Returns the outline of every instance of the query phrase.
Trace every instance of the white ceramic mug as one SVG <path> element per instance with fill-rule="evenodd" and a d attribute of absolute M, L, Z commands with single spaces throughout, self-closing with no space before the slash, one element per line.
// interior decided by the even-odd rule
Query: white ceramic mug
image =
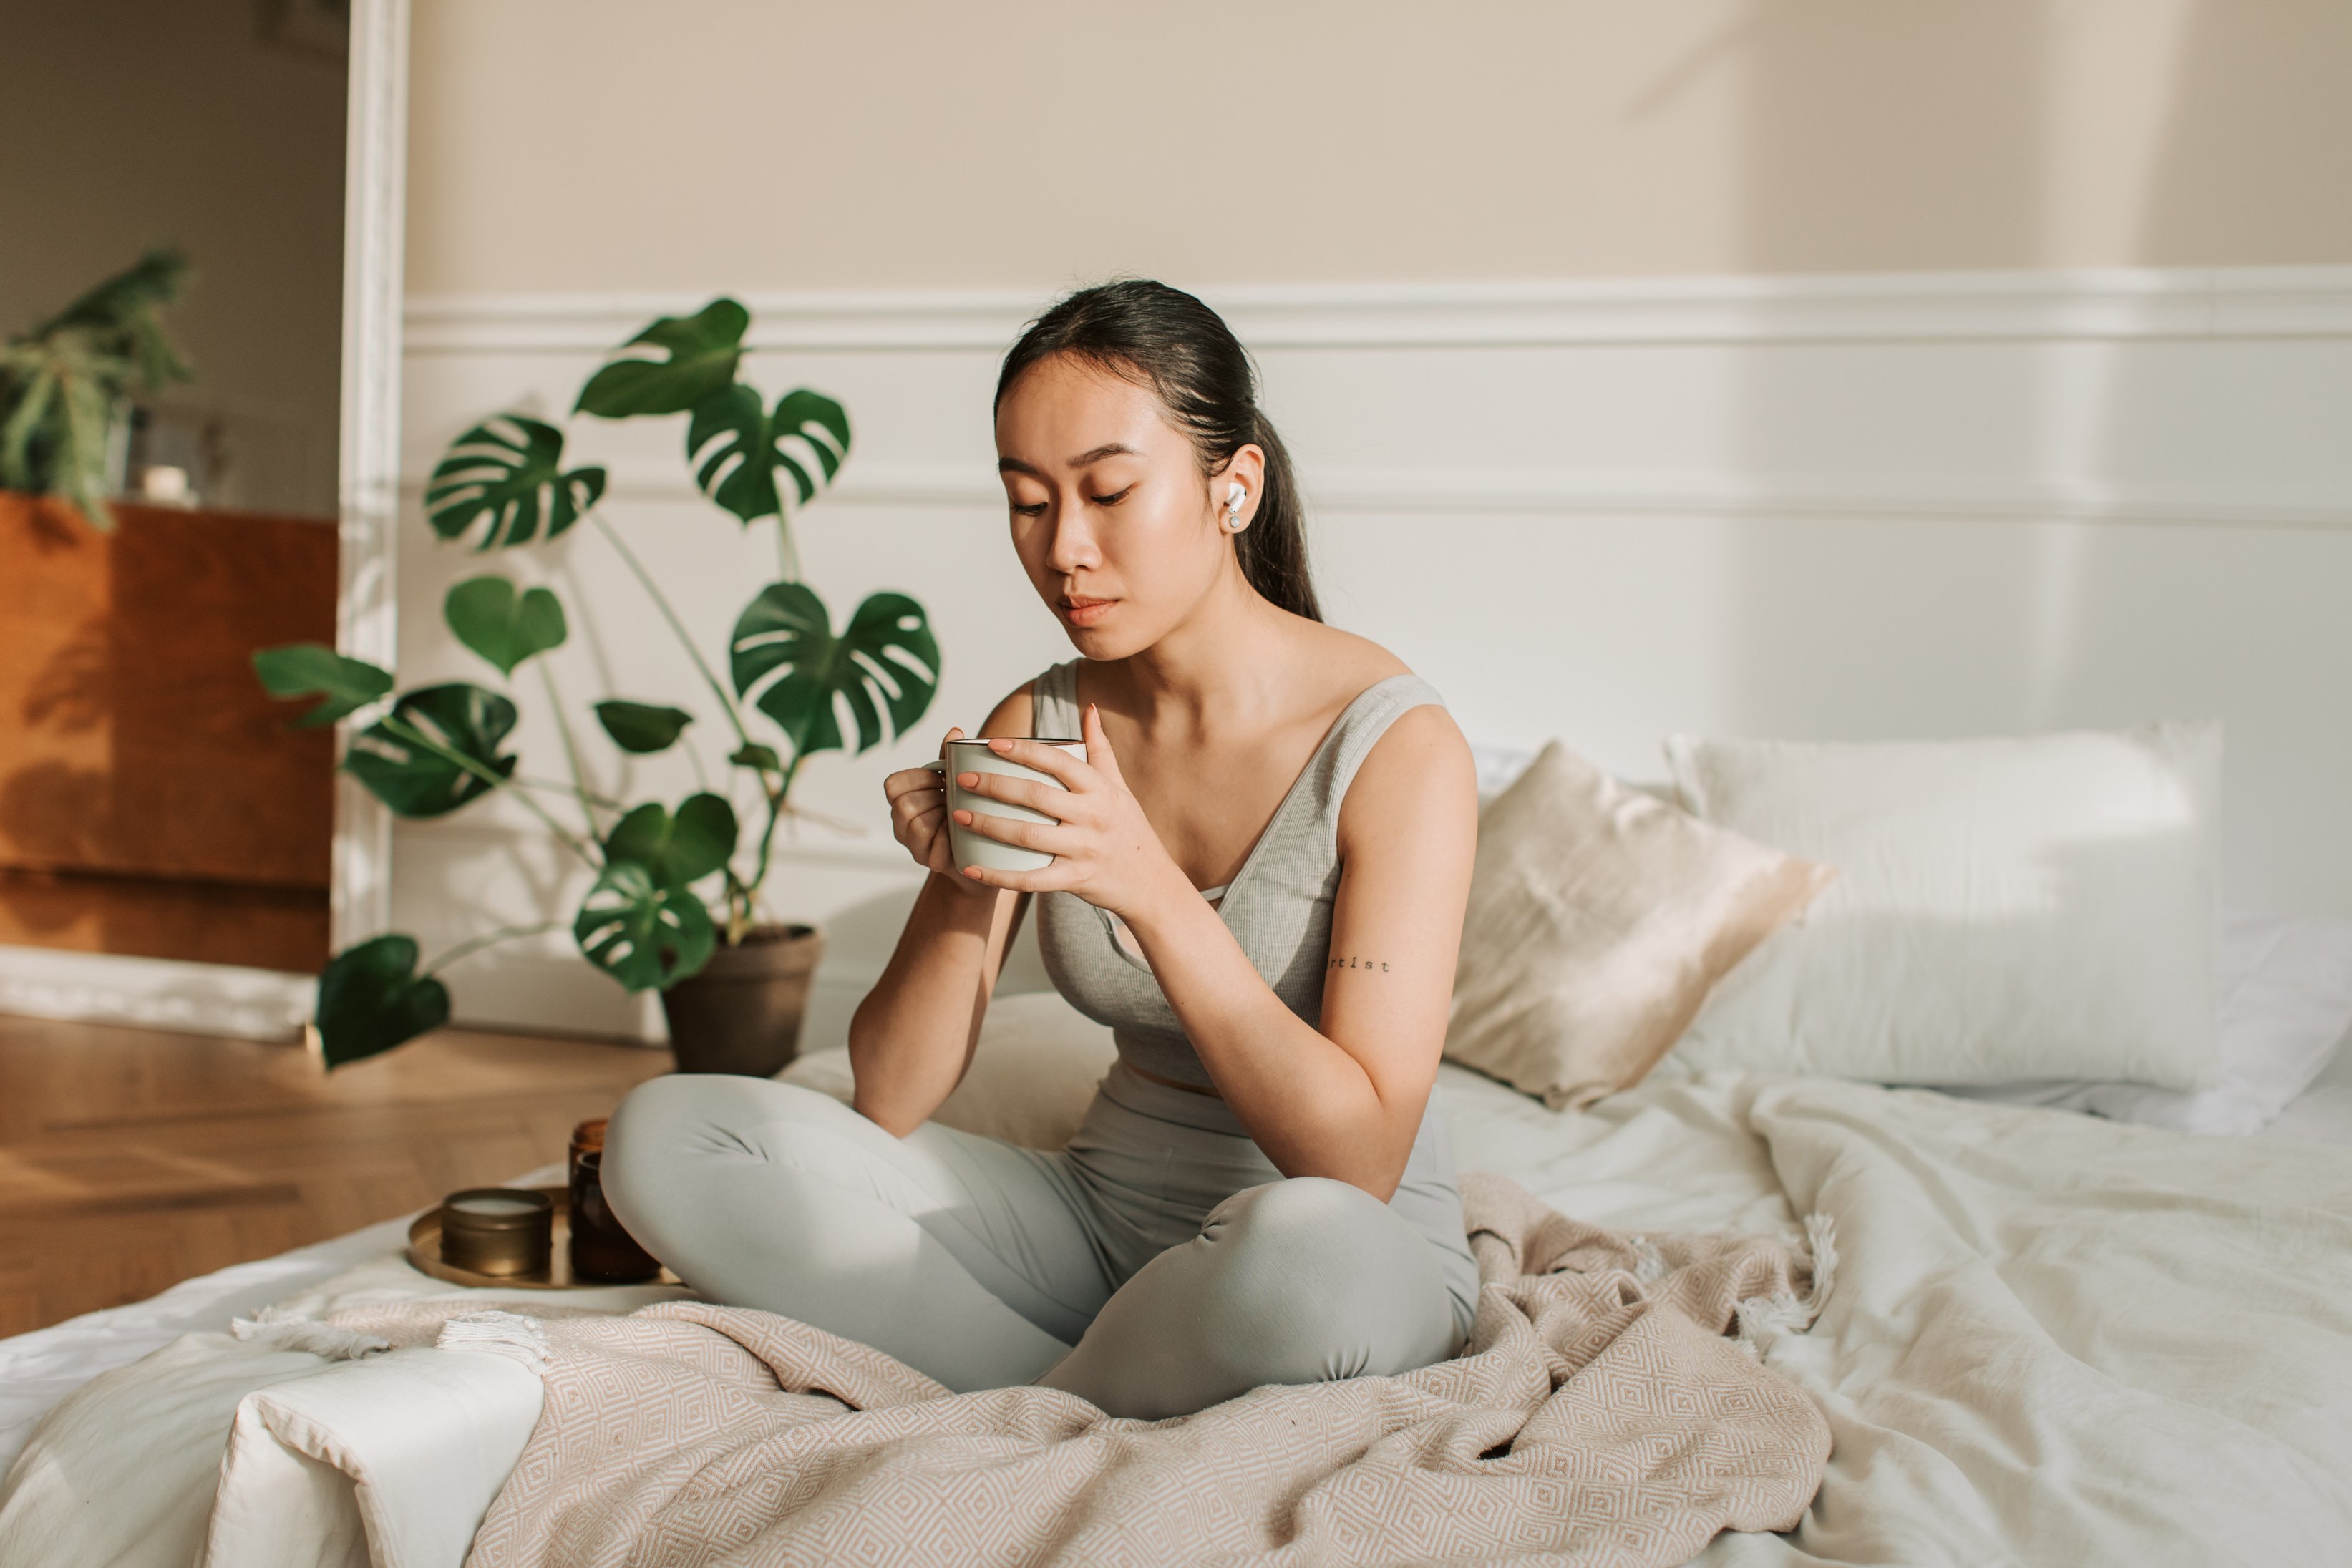
<path fill-rule="evenodd" d="M 950 819 L 951 853 L 957 869 L 972 866 L 999 871 L 1033 871 L 1050 865 L 1055 856 L 1002 842 L 953 821 L 952 812 L 968 810 L 978 814 L 1057 826 L 1059 820 L 1011 803 L 965 792 L 956 781 L 962 772 L 982 773 L 1033 780 L 1055 789 L 1066 789 L 1057 779 L 993 752 L 987 738 L 952 740 L 946 743 L 948 757 L 924 765 L 942 777 Z M 1087 758 L 1084 741 L 1040 737 L 1034 743 L 1058 748 L 1081 762 Z"/>

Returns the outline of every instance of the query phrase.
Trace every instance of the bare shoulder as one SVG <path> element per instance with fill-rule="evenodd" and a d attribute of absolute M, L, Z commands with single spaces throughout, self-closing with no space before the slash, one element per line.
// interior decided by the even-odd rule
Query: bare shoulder
<path fill-rule="evenodd" d="M 1341 804 L 1339 829 L 1344 844 L 1431 841 L 1464 836 L 1474 841 L 1477 813 L 1476 771 L 1470 747 L 1449 712 L 1440 705 L 1423 703 L 1399 715 L 1373 744 L 1349 784 Z M 1454 834 L 1431 831 L 1441 827 L 1461 831 Z"/>
<path fill-rule="evenodd" d="M 1357 790 L 1370 785 L 1377 793 L 1395 789 L 1409 791 L 1417 801 L 1429 802 L 1461 792 L 1475 803 L 1476 788 L 1475 762 L 1468 743 L 1447 708 L 1433 703 L 1416 706 L 1399 715 L 1372 744 L 1350 786 L 1348 800 L 1353 801 Z"/>
<path fill-rule="evenodd" d="M 1374 743 L 1350 783 L 1341 809 L 1341 828 L 1378 819 L 1381 827 L 1408 825 L 1415 816 L 1451 811 L 1466 802 L 1472 821 L 1475 815 L 1475 769 L 1468 744 L 1446 708 L 1425 703 L 1402 712 Z M 1414 673 L 1402 658 L 1369 638 L 1318 623 L 1307 623 L 1311 628 L 1304 647 L 1322 680 L 1328 683 L 1326 706 L 1335 713 L 1367 689 L 1385 679 Z"/>
<path fill-rule="evenodd" d="M 1392 676 L 1413 673 L 1401 658 L 1369 638 L 1318 622 L 1303 622 L 1302 650 L 1312 669 L 1318 670 L 1338 695 L 1335 706 L 1340 706 L 1369 686 Z"/>

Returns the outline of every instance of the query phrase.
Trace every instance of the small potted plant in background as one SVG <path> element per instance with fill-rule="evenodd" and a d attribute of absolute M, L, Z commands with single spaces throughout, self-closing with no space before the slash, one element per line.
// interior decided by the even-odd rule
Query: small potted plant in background
<path fill-rule="evenodd" d="M 770 404 L 739 372 L 750 316 L 734 299 L 719 298 L 692 317 L 656 319 L 584 383 L 573 412 L 608 419 L 688 414 L 684 454 L 700 492 L 747 528 L 773 518 L 782 576 L 754 595 L 732 625 L 722 681 L 643 561 L 599 510 L 604 469 L 564 466 L 565 432 L 520 413 L 497 413 L 459 434 L 433 475 L 425 507 L 436 534 L 487 552 L 553 540 L 585 518 L 620 557 L 693 661 L 724 727 L 726 773 L 719 789 L 687 734 L 698 716 L 681 706 L 614 694 L 592 706 L 598 727 L 625 754 L 654 755 L 684 746 L 705 786 L 676 805 L 617 800 L 596 787 L 546 663 L 536 671 L 568 761 L 568 781 L 523 777 L 504 745 L 519 716 L 509 695 L 466 682 L 395 692 L 393 674 L 313 643 L 261 650 L 253 661 L 272 695 L 321 697 L 299 725 L 354 724 L 342 766 L 398 815 L 438 818 L 499 790 L 512 796 L 595 876 L 570 918 L 491 931 L 457 946 L 420 970 L 415 939 L 388 933 L 336 954 L 320 975 L 314 1016 L 319 1045 L 330 1068 L 382 1051 L 447 1021 L 451 1002 L 438 972 L 490 944 L 569 926 L 587 960 L 631 992 L 659 989 L 680 1069 L 772 1074 L 792 1059 L 821 934 L 770 917 L 764 903 L 776 833 L 800 768 L 812 755 L 847 747 L 845 716 L 861 753 L 919 719 L 936 690 L 940 658 L 922 606 L 899 592 L 870 594 L 837 632 L 819 595 L 798 577 L 787 505 L 810 502 L 836 475 L 850 448 L 850 423 L 837 402 L 803 388 Z M 455 635 L 509 683 L 519 668 L 566 642 L 568 621 L 557 595 L 492 573 L 455 584 L 443 609 Z"/>
<path fill-rule="evenodd" d="M 0 344 L 0 488 L 58 497 L 102 531 L 115 525 L 107 498 L 121 488 L 133 402 L 193 377 L 161 322 L 159 309 L 177 297 L 185 283 L 188 265 L 183 254 L 168 246 L 153 249 L 134 265 L 92 288 L 48 319 Z"/>

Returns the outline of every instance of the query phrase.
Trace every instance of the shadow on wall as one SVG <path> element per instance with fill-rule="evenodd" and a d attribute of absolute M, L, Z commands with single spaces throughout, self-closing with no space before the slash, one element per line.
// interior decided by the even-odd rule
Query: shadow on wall
<path fill-rule="evenodd" d="M 1747 269 L 1762 272 L 1856 271 L 1916 268 L 1924 255 L 1950 269 L 2029 266 L 2040 259 L 2035 228 L 2042 207 L 2049 7 L 2040 0 L 1954 6 L 1885 6 L 1864 0 L 1835 0 L 1829 4 L 1758 5 L 1733 29 L 1721 68 L 1745 75 L 1747 104 L 1741 181 L 1741 242 Z"/>
<path fill-rule="evenodd" d="M 1773 26 L 1748 26 L 1737 65 L 1748 77 L 1742 239 L 1748 267 L 1762 273 L 1902 265 L 1921 253 L 1948 256 L 1951 267 L 2020 266 L 2036 255 L 2041 202 L 2043 74 L 2037 5 L 1886 8 L 1839 5 L 1777 9 Z M 1746 734 L 1804 738 L 1865 739 L 1918 736 L 1921 687 L 1936 694 L 1934 728 L 1999 732 L 2021 726 L 2016 696 L 2031 681 L 2028 627 L 2035 545 L 2030 531 L 1986 522 L 1906 517 L 1829 517 L 1752 516 L 1738 528 L 1727 701 Z M 1995 410 L 2001 424 L 1970 433 L 2008 470 L 2032 464 L 2038 432 L 2032 368 L 2009 354 L 1974 355 L 1965 384 L 1925 383 L 1903 357 L 1842 344 L 1754 344 L 1739 356 L 1735 458 L 1750 476 L 1802 486 L 1816 474 L 1871 478 L 1889 496 L 1948 476 L 1918 470 L 1945 459 L 1930 431 Z"/>
<path fill-rule="evenodd" d="M 2311 909 L 2343 904 L 2352 875 L 2341 852 L 2295 851 L 2352 793 L 2352 732 L 2336 716 L 2352 651 L 2343 601 L 2352 590 L 2352 537 L 2336 526 L 2252 526 L 2226 515 L 2113 515 L 2107 497 L 2263 494 L 2280 473 L 2309 474 L 2322 421 L 2343 419 L 2342 344 L 2268 345 L 2189 392 L 2165 356 L 2233 350 L 2158 340 L 1904 343 L 1769 343 L 1746 348 L 1735 402 L 1739 464 L 1759 485 L 1801 490 L 1823 473 L 1888 499 L 1879 513 L 1751 515 L 1738 523 L 1726 638 L 1725 727 L 1748 736 L 1848 740 L 2114 727 L 2166 717 L 2223 717 L 2239 766 L 2229 772 L 2234 891 Z M 2045 5 L 1923 8 L 1824 5 L 1734 31 L 1722 67 L 1747 74 L 1746 257 L 1767 273 L 1918 254 L 1927 235 L 1951 267 L 2021 267 L 2074 257 L 2086 234 L 2111 226 L 2119 260 L 2155 266 L 2336 261 L 2343 217 L 2314 198 L 2342 190 L 2319 120 L 2352 66 L 2352 11 L 2294 25 L 2319 40 L 2283 79 L 2277 9 L 2208 2 L 2151 9 L 2133 26 L 2131 124 L 2086 128 L 2063 98 L 2091 66 L 2081 16 Z M 2094 148 L 2118 205 L 2092 225 L 2053 206 L 2093 137 L 2137 139 L 2126 157 L 2109 141 Z M 2003 492 L 2082 497 L 2090 514 L 2037 516 L 1967 501 Z M 2214 251 L 2215 235 L 2251 234 L 2259 255 Z M 1833 235 L 1814 203 L 1827 193 L 1848 227 Z"/>
<path fill-rule="evenodd" d="M 2197 0 L 2188 14 L 2138 231 L 2142 256 L 2149 266 L 2347 263 L 2346 228 L 2352 213 L 2343 172 L 2344 151 L 2334 109 L 2352 77 L 2352 9 L 2341 5 L 2286 6 L 2234 0 Z M 2216 249 L 2212 235 L 2269 235 L 2263 255 Z M 2294 49 L 2276 47 L 2282 19 L 2290 16 L 2299 26 Z"/>

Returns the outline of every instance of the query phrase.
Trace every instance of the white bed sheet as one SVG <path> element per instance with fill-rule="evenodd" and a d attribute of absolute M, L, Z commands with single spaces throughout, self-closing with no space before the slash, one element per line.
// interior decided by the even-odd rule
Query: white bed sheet
<path fill-rule="evenodd" d="M 2287 1562 L 2336 1527 L 2331 1551 L 2352 1540 L 2352 1490 L 2334 1518 L 2331 1484 L 2306 1462 L 2315 1441 L 2352 1451 L 2352 1155 L 2119 1126 L 2063 1113 L 1954 1102 L 1930 1092 L 1805 1082 L 1761 1086 L 1732 1077 L 1644 1087 L 1584 1114 L 1552 1113 L 1506 1087 L 1449 1064 L 1439 1084 L 1462 1166 L 1508 1173 L 1554 1206 L 1602 1223 L 1643 1229 L 1786 1231 L 1815 1207 L 1837 1215 L 1846 1262 L 1823 1325 L 1773 1350 L 1770 1363 L 1814 1392 L 1831 1415 L 1839 1445 L 1822 1501 L 1799 1538 L 1723 1538 L 1705 1562 L 2006 1561 L 2020 1535 L 2082 1560 L 2217 1561 L 2216 1543 L 2265 1542 L 2287 1551 L 2243 1560 Z M 401 1241 L 399 1221 L 189 1281 L 158 1298 L 0 1343 L 0 1414 L 11 1458 L 40 1414 L 81 1383 L 177 1337 L 307 1291 L 306 1309 L 442 1287 L 383 1257 Z M 2272 1135 L 2352 1145 L 2352 1054 L 2335 1062 Z M 2213 1454 L 2253 1453 L 2223 1465 L 2232 1494 L 2168 1512 L 2165 1496 L 2206 1486 Z M 2093 1490 L 2086 1503 L 2032 1481 L 2036 1464 L 2057 1464 Z M 2118 1511 L 2107 1497 L 2125 1477 L 2156 1493 Z M 2277 1233 L 2292 1210 L 2304 1229 L 2283 1256 Z M 2257 1304 L 2241 1307 L 2249 1270 L 2266 1286 Z M 2258 1349 L 2232 1342 L 2259 1330 Z"/>
<path fill-rule="evenodd" d="M 2339 1049 L 2331 1061 L 2276 1119 L 2256 1135 L 2352 1147 L 2352 1046 Z"/>
<path fill-rule="evenodd" d="M 312 1288 L 355 1266 L 402 1248 L 412 1216 L 404 1216 L 329 1240 L 194 1278 L 144 1301 L 88 1313 L 55 1326 L 0 1340 L 0 1474 L 5 1474 L 40 1416 L 75 1389 L 104 1372 L 128 1364 L 186 1333 L 225 1331 L 233 1319 Z M 2345 1050 L 2261 1136 L 2352 1147 L 2352 1050 Z M 551 1166 L 517 1179 L 520 1186 L 561 1180 L 561 1166 Z M 1449 1070 L 1448 1082 L 1457 1087 L 1475 1082 L 1475 1075 Z"/>

